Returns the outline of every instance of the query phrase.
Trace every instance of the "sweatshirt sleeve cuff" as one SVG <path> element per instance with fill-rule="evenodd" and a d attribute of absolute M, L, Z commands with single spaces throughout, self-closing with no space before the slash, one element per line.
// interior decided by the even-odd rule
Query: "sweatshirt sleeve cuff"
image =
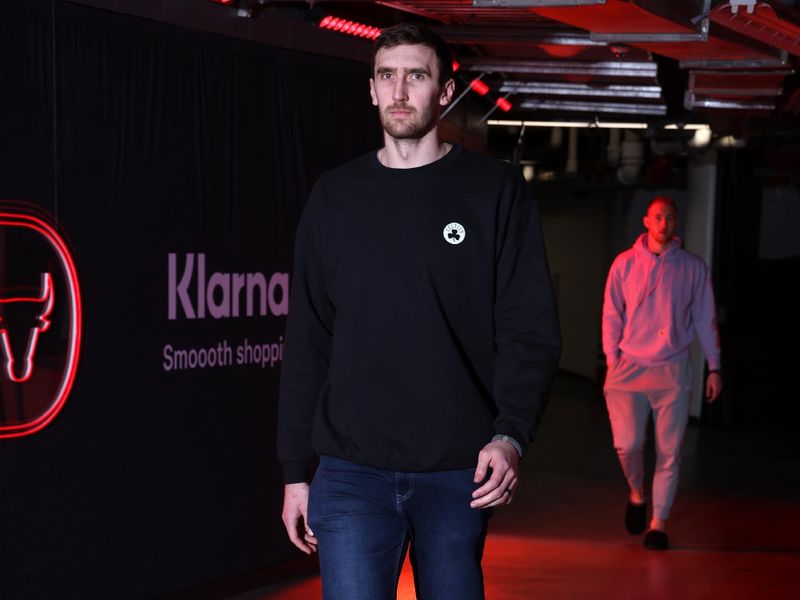
<path fill-rule="evenodd" d="M 283 462 L 281 463 L 285 484 L 298 483 L 303 483 L 308 481 L 308 462 L 300 460 L 302 461 Z"/>
<path fill-rule="evenodd" d="M 527 434 L 506 419 L 503 420 L 495 423 L 495 434 L 492 439 L 493 441 L 500 438 L 508 438 L 507 442 L 514 446 L 521 458 L 525 454 L 528 445 L 533 437 L 533 435 Z"/>

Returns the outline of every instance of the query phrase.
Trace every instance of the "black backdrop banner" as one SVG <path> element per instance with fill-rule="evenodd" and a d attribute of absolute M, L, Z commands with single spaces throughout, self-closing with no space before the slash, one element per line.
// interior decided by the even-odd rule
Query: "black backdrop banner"
<path fill-rule="evenodd" d="M 31 436 L 0 440 L 0 598 L 153 598 L 297 557 L 285 537 L 279 517 L 282 489 L 275 453 L 276 403 L 295 227 L 311 185 L 320 172 L 377 146 L 380 132 L 368 98 L 366 65 L 268 47 L 50 0 L 0 0 L 0 200 L 29 202 L 47 211 L 73 252 L 83 299 L 83 335 L 76 381 L 62 411 L 47 427 Z M 26 255 L 0 242 L 0 265 L 25 265 Z"/>

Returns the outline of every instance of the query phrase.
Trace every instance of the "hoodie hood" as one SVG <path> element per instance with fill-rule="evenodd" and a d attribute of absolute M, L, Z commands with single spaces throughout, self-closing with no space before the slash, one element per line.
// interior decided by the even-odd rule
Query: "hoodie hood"
<path fill-rule="evenodd" d="M 677 237 L 673 237 L 663 254 L 657 255 L 650 250 L 647 243 L 648 233 L 642 233 L 633 245 L 633 249 L 638 259 L 644 262 L 647 266 L 647 274 L 645 280 L 646 284 L 640 288 L 640 293 L 637 299 L 636 306 L 641 306 L 646 297 L 653 293 L 658 286 L 662 278 L 665 263 L 671 258 L 682 245 L 681 240 Z"/>
<path fill-rule="evenodd" d="M 657 255 L 650 250 L 647 243 L 648 233 L 642 233 L 633 244 L 632 248 L 638 253 L 644 253 L 655 259 L 661 256 L 665 256 L 669 255 L 682 247 L 682 240 L 676 236 L 673 237 L 666 249 L 661 255 Z"/>

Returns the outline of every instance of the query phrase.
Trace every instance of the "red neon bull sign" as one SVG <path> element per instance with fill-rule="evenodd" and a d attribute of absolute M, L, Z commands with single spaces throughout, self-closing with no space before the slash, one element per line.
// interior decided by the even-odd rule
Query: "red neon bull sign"
<path fill-rule="evenodd" d="M 39 334 L 47 330 L 51 323 L 48 317 L 53 308 L 54 298 L 52 287 L 52 278 L 50 273 L 43 273 L 42 278 L 41 296 L 31 298 L 21 297 L 4 298 L 0 296 L 0 348 L 7 378 L 16 383 L 23 383 L 30 379 L 33 371 L 33 361 Z M 17 362 L 10 339 L 9 315 L 15 313 L 14 305 L 33 305 L 35 315 L 34 319 L 35 323 L 30 329 L 26 344 L 21 367 L 15 367 Z"/>
<path fill-rule="evenodd" d="M 0 205 L 0 437 L 17 437 L 32 434 L 49 424 L 63 408 L 73 384 L 77 370 L 81 333 L 81 304 L 77 274 L 72 257 L 62 237 L 45 219 L 28 211 L 9 210 Z"/>

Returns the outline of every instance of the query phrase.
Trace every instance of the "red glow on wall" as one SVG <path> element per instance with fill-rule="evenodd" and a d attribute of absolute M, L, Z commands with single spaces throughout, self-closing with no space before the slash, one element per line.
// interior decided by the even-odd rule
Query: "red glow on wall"
<path fill-rule="evenodd" d="M 2 366 L 0 377 L 8 380 L 13 385 L 25 389 L 34 374 L 34 362 L 41 333 L 49 330 L 54 306 L 59 303 L 58 315 L 68 321 L 66 329 L 63 369 L 59 379 L 54 379 L 53 392 L 46 396 L 47 402 L 29 418 L 17 423 L 0 424 L 0 438 L 20 437 L 37 432 L 50 423 L 62 409 L 71 390 L 76 376 L 80 347 L 82 320 L 82 310 L 77 273 L 73 259 L 64 241 L 55 229 L 43 220 L 33 215 L 0 211 L 0 230 L 28 232 L 38 235 L 55 255 L 54 267 L 60 266 L 62 271 L 63 291 L 58 298 L 55 292 L 54 273 L 41 273 L 40 289 L 34 294 L 8 292 L 9 287 L 0 286 L 0 304 L 0 317 L 6 316 L 6 320 L 0 319 L 0 359 Z M 33 309 L 33 322 L 28 330 L 28 337 L 21 356 L 15 356 L 10 324 L 7 317 L 10 310 L 27 307 Z"/>
<path fill-rule="evenodd" d="M 505 98 L 499 98 L 496 100 L 496 104 L 502 111 L 507 112 L 512 108 L 512 104 Z"/>
<path fill-rule="evenodd" d="M 489 86 L 485 83 L 478 79 L 474 79 L 470 84 L 470 88 L 481 96 L 485 96 L 489 91 Z"/>
<path fill-rule="evenodd" d="M 380 35 L 381 29 L 376 27 L 332 16 L 326 16 L 317 24 L 321 28 L 331 30 L 357 37 L 375 40 Z"/>
<path fill-rule="evenodd" d="M 452 70 L 454 73 L 457 72 L 460 67 L 460 65 L 457 60 L 454 59 L 452 62 Z"/>

